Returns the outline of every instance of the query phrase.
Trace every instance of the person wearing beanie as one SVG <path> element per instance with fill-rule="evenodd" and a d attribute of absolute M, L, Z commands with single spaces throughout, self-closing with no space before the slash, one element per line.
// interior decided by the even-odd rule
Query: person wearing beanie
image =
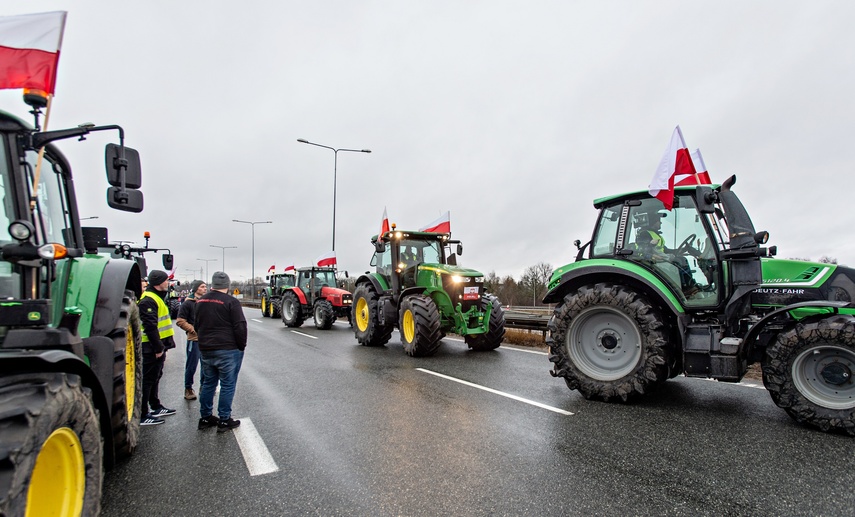
<path fill-rule="evenodd" d="M 241 305 L 237 299 L 227 294 L 230 284 L 229 276 L 225 272 L 218 271 L 213 274 L 209 292 L 196 301 L 195 326 L 201 355 L 202 373 L 202 383 L 199 396 L 201 417 L 198 426 L 200 430 L 216 426 L 219 433 L 239 427 L 240 421 L 232 418 L 232 403 L 247 341 L 247 324 Z M 221 384 L 217 411 L 219 419 L 213 415 L 213 399 L 217 383 Z"/>
<path fill-rule="evenodd" d="M 159 417 L 173 415 L 176 411 L 163 406 L 160 401 L 158 392 L 167 350 L 176 347 L 173 338 L 174 332 L 165 299 L 169 288 L 169 279 L 167 273 L 159 270 L 151 270 L 147 279 L 148 284 L 138 303 L 142 328 L 143 375 L 142 384 L 142 414 L 141 425 L 145 426 L 161 424 L 165 421 Z"/>
<path fill-rule="evenodd" d="M 205 282 L 201 280 L 194 280 L 190 286 L 190 294 L 184 301 L 180 307 L 176 323 L 187 335 L 187 341 L 185 371 L 185 389 L 184 398 L 187 400 L 195 400 L 197 397 L 193 389 L 194 378 L 200 359 L 197 334 L 194 327 L 195 319 L 195 304 L 197 299 L 203 297 L 207 292 L 207 286 Z M 200 385 L 204 378 L 204 374 L 200 373 Z"/>

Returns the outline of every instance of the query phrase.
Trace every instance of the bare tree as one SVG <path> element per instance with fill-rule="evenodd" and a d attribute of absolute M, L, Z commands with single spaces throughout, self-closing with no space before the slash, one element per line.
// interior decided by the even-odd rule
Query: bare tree
<path fill-rule="evenodd" d="M 536 306 L 538 302 L 538 295 L 545 295 L 546 288 L 553 271 L 552 266 L 547 263 L 541 262 L 533 266 L 529 266 L 524 272 L 521 278 L 520 283 L 531 297 L 533 306 Z"/>

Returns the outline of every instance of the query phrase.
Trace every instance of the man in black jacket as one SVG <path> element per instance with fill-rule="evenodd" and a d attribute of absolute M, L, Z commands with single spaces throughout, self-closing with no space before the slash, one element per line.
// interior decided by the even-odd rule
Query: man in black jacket
<path fill-rule="evenodd" d="M 242 362 L 247 341 L 247 324 L 239 301 L 227 293 L 231 281 L 226 273 L 218 271 L 213 274 L 209 292 L 196 301 L 195 325 L 201 356 L 203 379 L 199 397 L 201 417 L 197 429 L 204 429 L 216 426 L 219 433 L 239 427 L 241 421 L 231 418 L 233 400 L 238 376 Z M 218 381 L 220 385 L 218 408 L 218 419 L 212 415 L 214 394 Z"/>
<path fill-rule="evenodd" d="M 142 383 L 142 426 L 161 424 L 165 421 L 158 417 L 173 415 L 176 411 L 163 406 L 158 398 L 159 383 L 163 370 L 166 350 L 176 347 L 173 338 L 174 333 L 165 297 L 168 292 L 168 274 L 159 270 L 152 270 L 148 276 L 148 285 L 138 303 L 142 328 L 143 376 Z"/>

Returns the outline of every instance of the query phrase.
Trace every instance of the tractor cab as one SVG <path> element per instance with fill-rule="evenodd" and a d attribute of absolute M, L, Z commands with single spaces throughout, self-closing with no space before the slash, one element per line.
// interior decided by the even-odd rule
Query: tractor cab
<path fill-rule="evenodd" d="M 422 232 L 405 232 L 392 230 L 383 236 L 378 236 L 372 239 L 375 246 L 375 252 L 370 264 L 375 267 L 377 274 L 384 278 L 387 284 L 393 286 L 394 290 L 404 289 L 416 286 L 418 266 L 447 266 L 456 267 L 456 256 L 462 255 L 462 243 L 450 240 L 450 234 L 445 234 Z M 457 244 L 457 254 L 451 253 L 451 244 Z"/>
<path fill-rule="evenodd" d="M 301 268 L 298 275 L 297 286 L 305 295 L 307 300 L 313 300 L 320 297 L 324 288 L 336 288 L 335 268 L 312 268 Z"/>

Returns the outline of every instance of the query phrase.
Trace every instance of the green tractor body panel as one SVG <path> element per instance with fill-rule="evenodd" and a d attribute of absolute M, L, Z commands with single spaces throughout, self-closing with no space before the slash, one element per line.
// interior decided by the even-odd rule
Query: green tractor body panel
<path fill-rule="evenodd" d="M 59 296 L 63 295 L 62 287 L 65 286 L 64 303 L 55 307 L 53 325 L 57 327 L 63 314 L 76 309 L 80 311 L 80 320 L 78 324 L 78 333 L 83 338 L 89 337 L 99 289 L 102 277 L 107 264 L 110 259 L 102 255 L 88 254 L 81 258 L 65 260 L 57 264 L 57 279 L 54 283 L 53 290 Z"/>

